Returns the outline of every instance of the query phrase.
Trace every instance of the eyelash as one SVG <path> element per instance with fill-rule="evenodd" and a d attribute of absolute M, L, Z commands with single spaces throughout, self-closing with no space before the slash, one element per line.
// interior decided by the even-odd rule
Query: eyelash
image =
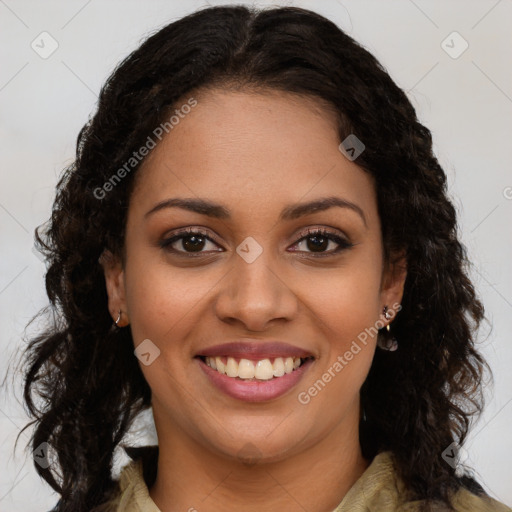
<path fill-rule="evenodd" d="M 326 252 L 317 253 L 304 251 L 293 251 L 296 252 L 305 252 L 312 255 L 316 258 L 320 258 L 328 256 L 332 256 L 344 250 L 349 249 L 354 245 L 336 234 L 324 228 L 309 228 L 304 232 L 300 233 L 300 237 L 294 245 L 296 245 L 306 239 L 311 237 L 318 236 L 333 241 L 339 245 L 337 249 Z M 197 253 L 182 251 L 178 251 L 170 247 L 173 243 L 181 239 L 197 235 L 210 241 L 216 243 L 207 233 L 200 229 L 187 228 L 179 231 L 170 238 L 163 240 L 159 243 L 160 247 L 165 250 L 180 255 L 187 255 L 184 257 L 199 257 L 205 252 L 197 252 Z"/>

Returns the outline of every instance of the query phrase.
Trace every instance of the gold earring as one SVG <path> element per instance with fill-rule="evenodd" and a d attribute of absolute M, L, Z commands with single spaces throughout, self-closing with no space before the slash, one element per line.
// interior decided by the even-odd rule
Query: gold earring
<path fill-rule="evenodd" d="M 377 346 L 383 350 L 392 352 L 398 350 L 398 342 L 394 336 L 389 339 L 390 327 L 389 322 L 386 326 L 386 335 L 387 339 L 378 338 Z M 383 309 L 384 316 L 388 321 L 393 316 L 388 310 L 387 304 Z"/>

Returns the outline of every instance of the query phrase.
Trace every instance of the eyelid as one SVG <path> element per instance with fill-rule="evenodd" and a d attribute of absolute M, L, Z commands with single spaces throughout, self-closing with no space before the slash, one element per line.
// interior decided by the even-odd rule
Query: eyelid
<path fill-rule="evenodd" d="M 335 228 L 328 228 L 324 226 L 310 226 L 299 232 L 295 237 L 299 237 L 296 241 L 301 241 L 304 237 L 312 236 L 319 233 L 332 238 L 337 237 L 344 240 L 345 242 L 349 243 L 349 237 L 340 230 Z"/>
<path fill-rule="evenodd" d="M 196 227 L 188 227 L 186 228 L 181 228 L 173 232 L 172 235 L 160 241 L 158 245 L 162 248 L 165 249 L 174 242 L 188 235 L 199 235 L 218 245 L 220 244 L 215 239 L 216 237 L 212 235 L 209 231 L 204 228 Z M 183 251 L 173 251 L 176 253 L 187 254 L 191 255 L 195 253 L 187 253 Z M 201 254 L 200 252 L 195 254 Z"/>
<path fill-rule="evenodd" d="M 309 237 L 317 236 L 324 237 L 331 241 L 335 242 L 338 246 L 336 249 L 319 253 L 304 251 L 292 251 L 299 253 L 304 257 L 309 257 L 303 255 L 311 255 L 315 258 L 320 258 L 324 257 L 335 256 L 347 249 L 352 248 L 355 244 L 351 242 L 348 236 L 338 229 L 334 228 L 318 227 L 309 227 L 302 231 L 296 236 L 299 237 L 293 245 L 297 245 L 301 242 Z"/>

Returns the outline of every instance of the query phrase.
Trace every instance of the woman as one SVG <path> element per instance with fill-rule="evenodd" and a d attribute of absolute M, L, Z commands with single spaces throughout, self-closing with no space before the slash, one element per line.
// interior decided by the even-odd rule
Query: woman
<path fill-rule="evenodd" d="M 102 90 L 97 113 L 78 135 L 76 160 L 59 183 L 51 221 L 39 240 L 50 262 L 45 285 L 57 314 L 54 325 L 31 343 L 24 396 L 36 423 L 33 445 L 37 470 L 61 496 L 55 511 L 284 510 L 288 511 L 511 510 L 489 497 L 457 464 L 459 446 L 464 442 L 471 416 L 482 409 L 481 378 L 486 363 L 474 347 L 473 338 L 484 312 L 466 272 L 466 254 L 457 236 L 455 209 L 446 194 L 446 177 L 433 154 L 430 132 L 418 122 L 411 103 L 372 56 L 326 18 L 295 7 L 261 11 L 239 6 L 203 9 L 161 29 L 119 65 Z M 152 407 L 159 447 L 126 448 L 133 459 L 116 482 L 111 475 L 113 456 L 138 413 Z M 44 397 L 43 406 L 37 408 L 34 395 Z"/>

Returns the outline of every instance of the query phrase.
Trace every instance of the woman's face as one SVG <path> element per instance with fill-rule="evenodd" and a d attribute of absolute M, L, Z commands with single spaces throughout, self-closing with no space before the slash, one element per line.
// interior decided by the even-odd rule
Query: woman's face
<path fill-rule="evenodd" d="M 233 458 L 253 455 L 277 461 L 329 438 L 340 439 L 357 429 L 359 418 L 359 390 L 369 370 L 375 348 L 374 330 L 364 333 L 383 319 L 382 308 L 400 302 L 405 275 L 385 271 L 375 189 L 371 177 L 341 153 L 334 117 L 312 100 L 277 92 L 259 93 L 215 91 L 196 94 L 197 105 L 179 120 L 142 165 L 130 202 L 126 230 L 126 261 L 106 268 L 111 313 L 123 310 L 122 324 L 130 323 L 135 346 L 139 346 L 142 371 L 152 390 L 153 407 L 159 439 L 165 432 L 183 438 L 204 449 Z M 293 372 L 287 357 L 310 358 Z M 307 207 L 328 197 L 339 202 L 331 207 Z M 205 363 L 205 356 L 218 357 L 215 370 Z M 171 240 L 181 229 L 198 233 Z M 174 200 L 189 201 L 190 207 L 171 205 Z M 224 363 L 230 376 L 219 372 Z M 246 380 L 254 373 L 261 378 Z"/>

